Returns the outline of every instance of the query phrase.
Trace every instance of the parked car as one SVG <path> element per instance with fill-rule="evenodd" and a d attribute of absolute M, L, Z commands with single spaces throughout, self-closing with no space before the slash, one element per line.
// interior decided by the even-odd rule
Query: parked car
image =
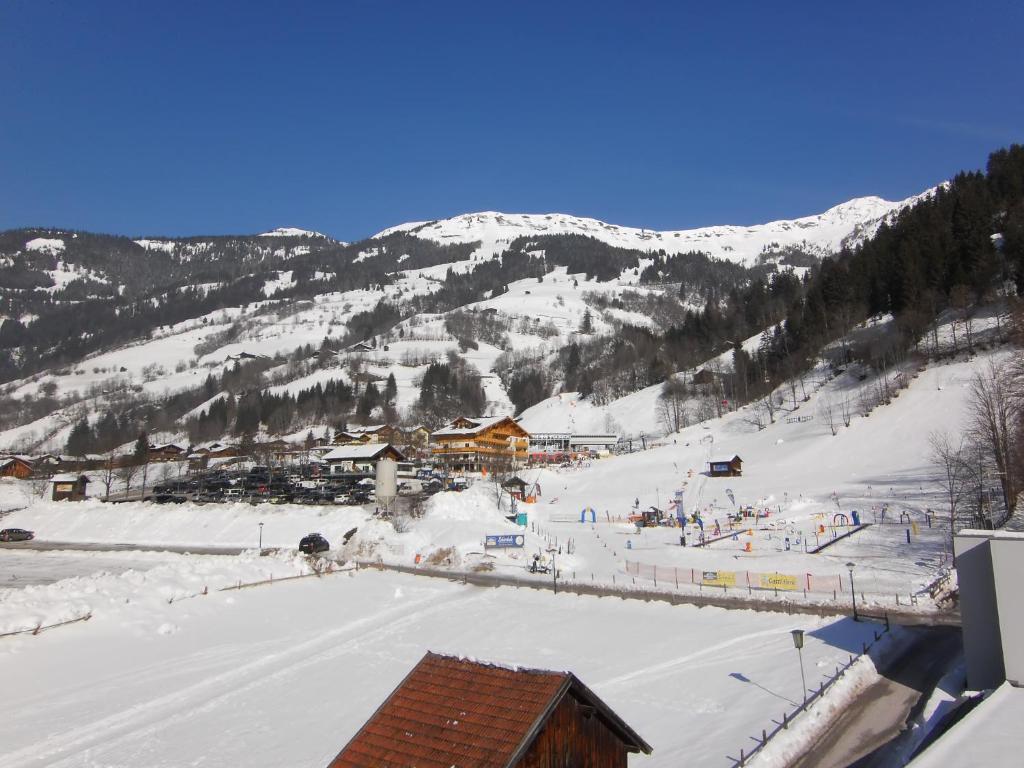
<path fill-rule="evenodd" d="M 301 539 L 299 546 L 299 551 L 306 554 L 313 554 L 329 550 L 330 546 L 328 540 L 318 533 L 311 533 Z"/>
<path fill-rule="evenodd" d="M 154 495 L 153 499 L 157 504 L 174 503 L 184 503 L 188 500 L 184 495 L 172 493 L 158 493 Z"/>
<path fill-rule="evenodd" d="M 18 528 L 9 528 L 0 530 L 0 541 L 6 542 L 23 541 L 33 540 L 34 536 L 34 532 Z"/>

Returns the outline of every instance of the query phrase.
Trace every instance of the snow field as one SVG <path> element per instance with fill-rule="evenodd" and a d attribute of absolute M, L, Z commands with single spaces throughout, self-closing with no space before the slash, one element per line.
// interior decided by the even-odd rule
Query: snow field
<path fill-rule="evenodd" d="M 516 665 L 573 671 L 655 747 L 652 758 L 632 758 L 631 764 L 656 766 L 720 764 L 768 721 L 800 700 L 800 677 L 789 629 L 804 628 L 808 633 L 804 656 L 810 687 L 871 635 L 871 625 L 783 615 L 580 597 L 506 588 L 485 589 L 391 573 L 365 571 L 235 592 L 221 592 L 170 604 L 160 599 L 125 606 L 123 613 L 99 612 L 90 622 L 0 644 L 0 670 L 10 694 L 0 704 L 0 737 L 5 745 L 0 767 L 182 765 L 324 766 L 427 650 Z"/>
<path fill-rule="evenodd" d="M 144 557 L 145 553 L 135 553 L 135 557 L 146 565 L 144 569 L 133 568 L 117 574 L 103 571 L 103 556 L 96 558 L 96 572 L 88 576 L 73 576 L 47 585 L 32 585 L 21 588 L 0 588 L 0 634 L 49 625 L 89 615 L 106 620 L 141 618 L 147 607 L 193 596 L 205 589 L 216 589 L 237 584 L 311 573 L 308 559 L 293 552 L 262 557 L 254 550 L 238 556 L 170 556 L 157 553 L 155 557 Z M 174 624 L 161 623 L 147 628 L 163 635 L 177 630 Z M 55 553 L 4 552 L 0 556 L 7 568 L 8 555 L 51 555 L 50 561 Z"/>

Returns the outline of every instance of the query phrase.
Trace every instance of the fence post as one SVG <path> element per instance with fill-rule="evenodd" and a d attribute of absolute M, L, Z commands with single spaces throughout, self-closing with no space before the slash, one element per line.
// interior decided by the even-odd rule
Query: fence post
<path fill-rule="evenodd" d="M 783 721 L 782 725 L 783 729 L 788 729 L 788 727 L 787 714 L 784 712 L 782 717 Z"/>
<path fill-rule="evenodd" d="M 745 765 L 745 760 L 744 751 L 742 747 L 740 750 L 740 758 L 739 763 L 740 767 Z"/>

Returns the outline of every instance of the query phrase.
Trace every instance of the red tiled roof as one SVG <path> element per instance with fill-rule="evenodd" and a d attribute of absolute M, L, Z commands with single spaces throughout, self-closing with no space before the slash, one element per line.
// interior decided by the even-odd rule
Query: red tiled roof
<path fill-rule="evenodd" d="M 331 763 L 329 768 L 505 768 L 519 758 L 566 691 L 572 686 L 593 700 L 632 746 L 648 752 L 650 748 L 570 673 L 505 668 L 431 653 L 426 655 Z"/>

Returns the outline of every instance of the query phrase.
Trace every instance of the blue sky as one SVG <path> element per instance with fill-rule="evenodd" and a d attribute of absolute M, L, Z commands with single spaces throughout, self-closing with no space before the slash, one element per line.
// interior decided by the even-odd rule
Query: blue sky
<path fill-rule="evenodd" d="M 513 2 L 74 2 L 4 0 L 0 13 L 0 227 L 49 226 L 138 235 L 244 233 L 289 224 L 353 240 L 402 221 L 439 218 L 471 211 L 566 212 L 628 225 L 664 229 L 727 223 L 745 224 L 815 213 L 857 195 L 906 198 L 963 169 L 982 168 L 991 149 L 1024 140 L 1024 11 L 1020 2 L 795 3 Z"/>

